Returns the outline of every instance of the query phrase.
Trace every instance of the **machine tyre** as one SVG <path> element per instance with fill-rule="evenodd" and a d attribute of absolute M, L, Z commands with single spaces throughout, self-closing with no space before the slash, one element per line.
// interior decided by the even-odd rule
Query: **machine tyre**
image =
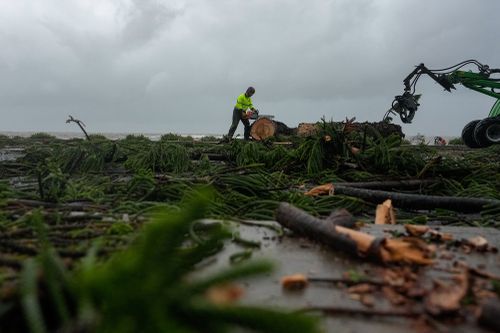
<path fill-rule="evenodd" d="M 471 148 L 479 148 L 480 146 L 476 141 L 474 135 L 475 128 L 476 126 L 480 121 L 481 120 L 474 120 L 465 125 L 462 131 L 461 137 L 466 146 L 470 147 Z"/>
<path fill-rule="evenodd" d="M 500 117 L 489 117 L 491 118 L 486 118 L 477 123 L 474 130 L 474 138 L 477 143 L 482 147 L 487 147 L 496 144 L 500 143 Z"/>

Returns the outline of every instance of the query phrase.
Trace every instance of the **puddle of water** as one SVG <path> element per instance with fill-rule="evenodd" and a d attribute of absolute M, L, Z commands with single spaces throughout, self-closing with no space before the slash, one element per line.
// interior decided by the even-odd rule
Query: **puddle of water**
<path fill-rule="evenodd" d="M 0 161 L 14 161 L 24 155 L 24 149 L 22 148 L 12 148 L 6 147 L 8 148 L 4 148 L 0 149 Z"/>

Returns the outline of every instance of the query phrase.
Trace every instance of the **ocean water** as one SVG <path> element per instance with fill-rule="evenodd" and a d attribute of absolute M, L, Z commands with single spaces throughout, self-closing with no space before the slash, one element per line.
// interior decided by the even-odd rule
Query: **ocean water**
<path fill-rule="evenodd" d="M 88 133 L 91 134 L 96 134 L 103 135 L 109 139 L 113 140 L 122 139 L 131 134 L 134 135 L 143 135 L 151 140 L 156 141 L 160 139 L 162 135 L 167 133 L 137 133 L 122 133 Z M 423 140 L 425 144 L 434 145 L 434 140 L 435 136 L 407 135 L 405 139 L 409 140 L 412 144 L 419 144 Z M 43 132 L 49 134 L 61 139 L 86 138 L 82 132 Z M 177 134 L 185 137 L 189 136 L 196 140 L 198 140 L 206 136 L 213 136 L 217 138 L 222 138 L 222 134 L 218 134 L 208 133 L 204 134 L 198 133 L 179 133 Z M 0 135 L 6 135 L 10 137 L 20 136 L 21 137 L 29 137 L 38 132 L 6 131 L 0 132 Z M 447 142 L 457 137 L 451 137 L 445 136 L 444 138 Z"/>
<path fill-rule="evenodd" d="M 162 135 L 167 133 L 130 133 L 87 133 L 90 135 L 96 134 L 98 135 L 102 135 L 109 139 L 114 140 L 122 139 L 129 135 L 143 135 L 151 140 L 156 141 L 160 139 Z M 42 132 L 54 136 L 60 139 L 85 138 L 84 134 L 81 132 Z M 32 135 L 41 132 L 33 132 L 25 131 L 27 132 L 17 131 L 0 131 L 0 135 L 5 135 L 11 137 L 29 137 Z M 222 138 L 222 134 L 187 134 L 181 133 L 177 134 L 185 137 L 191 136 L 193 139 L 198 140 L 206 136 L 213 136 L 217 138 Z"/>

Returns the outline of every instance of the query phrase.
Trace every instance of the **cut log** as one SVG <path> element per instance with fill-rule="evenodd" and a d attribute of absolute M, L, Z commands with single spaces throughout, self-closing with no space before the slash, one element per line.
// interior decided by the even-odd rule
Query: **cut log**
<path fill-rule="evenodd" d="M 391 124 L 386 122 L 362 122 L 364 123 L 356 122 L 334 122 L 334 124 L 338 124 L 340 126 L 344 126 L 344 131 L 347 133 L 354 132 L 358 132 L 363 133 L 366 131 L 369 136 L 373 136 L 378 132 L 382 137 L 386 137 L 395 134 L 404 139 L 404 135 L 402 131 L 401 126 L 395 124 Z M 297 129 L 297 134 L 304 137 L 311 136 L 317 133 L 320 127 L 320 123 L 300 123 Z"/>
<path fill-rule="evenodd" d="M 291 128 L 281 122 L 273 120 L 270 117 L 262 116 L 252 124 L 250 134 L 254 140 L 260 141 L 277 135 L 285 135 L 294 136 L 296 135 L 304 137 L 315 135 L 320 128 L 320 123 L 300 123 L 297 128 Z M 333 122 L 334 125 L 337 125 L 346 133 L 354 132 L 365 133 L 369 136 L 375 136 L 379 134 L 383 137 L 386 137 L 395 134 L 402 138 L 405 136 L 402 132 L 401 126 L 384 122 L 365 122 L 363 123 L 347 121 L 349 122 L 343 122 Z"/>
<path fill-rule="evenodd" d="M 346 216 L 346 212 L 331 215 L 327 220 L 322 220 L 315 217 L 302 210 L 287 203 L 281 202 L 275 213 L 276 221 L 285 227 L 301 235 L 307 236 L 333 248 L 333 249 L 350 254 L 368 258 L 386 263 L 394 262 L 424 265 L 432 264 L 432 260 L 428 257 L 430 250 L 425 242 L 403 239 L 377 238 L 369 234 L 342 226 L 337 222 L 345 223 Z"/>
<path fill-rule="evenodd" d="M 261 117 L 254 122 L 251 127 L 250 134 L 253 139 L 259 141 L 278 135 L 295 135 L 296 130 L 285 125 L 284 123 L 276 121 L 266 117 Z"/>
<path fill-rule="evenodd" d="M 268 118 L 258 118 L 253 124 L 251 128 L 250 134 L 254 140 L 260 141 L 274 136 L 276 132 L 276 125 L 274 121 Z"/>
<path fill-rule="evenodd" d="M 334 184 L 337 186 L 360 188 L 379 190 L 389 190 L 397 188 L 400 189 L 417 188 L 435 184 L 440 181 L 437 179 L 409 179 L 405 180 L 393 180 L 383 181 L 361 182 L 341 182 Z"/>

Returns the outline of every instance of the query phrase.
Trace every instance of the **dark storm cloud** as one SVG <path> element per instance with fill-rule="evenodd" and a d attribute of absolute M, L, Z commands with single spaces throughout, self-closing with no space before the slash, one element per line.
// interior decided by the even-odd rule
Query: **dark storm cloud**
<path fill-rule="evenodd" d="M 125 25 L 120 34 L 124 45 L 132 47 L 139 47 L 144 45 L 165 31 L 164 30 L 182 11 L 170 8 L 164 4 L 154 0 L 132 0 L 133 5 L 128 8 L 125 14 Z"/>
<path fill-rule="evenodd" d="M 491 1 L 446 0 L 442 1 L 340 0 L 247 0 L 178 1 L 142 0 L 65 1 L 45 0 L 34 3 L 27 0 L 0 3 L 0 114 L 5 117 L 0 130 L 69 130 L 63 122 L 70 112 L 85 121 L 92 131 L 160 131 L 222 133 L 228 129 L 234 98 L 251 84 L 258 89 L 253 101 L 261 110 L 292 126 L 302 121 L 317 121 L 323 116 L 336 119 L 355 116 L 359 120 L 380 120 L 395 95 L 403 91 L 402 79 L 419 63 L 424 62 L 431 67 L 446 67 L 469 58 L 475 58 L 494 67 L 500 67 L 500 44 L 496 42 L 496 16 L 500 3 Z M 422 77 L 417 90 L 423 93 L 422 104 L 413 124 L 405 127 L 406 132 L 451 135 L 458 135 L 466 121 L 486 116 L 493 100 L 462 87 L 452 94 L 445 93 L 429 79 Z"/>

